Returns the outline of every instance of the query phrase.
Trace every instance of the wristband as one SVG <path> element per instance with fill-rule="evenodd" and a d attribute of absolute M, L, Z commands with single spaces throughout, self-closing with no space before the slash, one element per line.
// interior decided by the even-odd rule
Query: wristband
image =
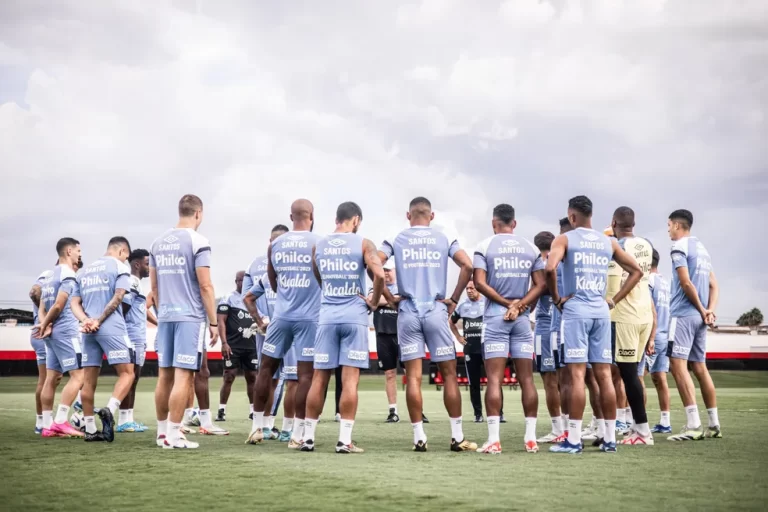
<path fill-rule="evenodd" d="M 457 300 L 452 297 L 450 297 L 450 299 L 454 304 L 458 304 L 458 300 Z"/>
<path fill-rule="evenodd" d="M 218 327 L 218 326 L 217 322 L 216 324 L 210 323 L 210 325 L 209 323 L 210 327 Z"/>

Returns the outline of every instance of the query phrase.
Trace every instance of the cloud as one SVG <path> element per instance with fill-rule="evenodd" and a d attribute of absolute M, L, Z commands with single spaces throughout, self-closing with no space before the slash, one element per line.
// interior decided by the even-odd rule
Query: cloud
<path fill-rule="evenodd" d="M 53 262 L 55 240 L 65 235 L 81 239 L 86 261 L 100 256 L 109 237 L 122 233 L 138 246 L 146 246 L 175 220 L 175 203 L 184 192 L 198 193 L 207 204 L 202 231 L 211 241 L 214 253 L 213 274 L 219 295 L 230 287 L 234 272 L 265 251 L 269 230 L 275 223 L 288 223 L 289 202 L 303 196 L 315 201 L 318 231 L 331 231 L 337 203 L 355 199 L 366 213 L 362 232 L 377 242 L 406 226 L 405 209 L 412 196 L 427 195 L 436 207 L 436 220 L 470 249 L 489 234 L 492 205 L 507 201 L 517 208 L 520 232 L 531 238 L 544 228 L 555 232 L 568 198 L 583 192 L 594 198 L 598 228 L 607 223 L 614 208 L 627 203 L 638 212 L 638 233 L 649 235 L 664 253 L 670 246 L 665 234 L 666 216 L 675 208 L 689 207 L 697 217 L 694 229 L 711 251 L 722 287 L 721 318 L 734 318 L 749 306 L 768 307 L 767 278 L 761 259 L 768 247 L 758 230 L 768 211 L 765 137 L 768 82 L 764 66 L 766 9 L 764 2 L 680 1 L 553 0 L 538 2 L 330 2 L 297 10 L 278 3 L 188 1 L 158 2 L 154 10 L 139 9 L 134 2 L 115 1 L 0 4 L 0 127 L 0 232 L 7 249 L 0 257 L 1 300 L 24 303 L 31 280 Z"/>

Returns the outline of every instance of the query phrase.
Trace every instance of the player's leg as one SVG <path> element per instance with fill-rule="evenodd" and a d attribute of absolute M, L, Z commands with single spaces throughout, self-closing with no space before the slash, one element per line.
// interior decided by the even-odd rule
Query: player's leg
<path fill-rule="evenodd" d="M 251 432 L 245 443 L 250 444 L 259 444 L 263 439 L 264 417 L 269 414 L 266 407 L 270 397 L 272 377 L 280 365 L 280 361 L 286 354 L 293 344 L 293 332 L 290 322 L 277 319 L 268 324 L 266 336 L 262 346 L 260 368 L 253 394 L 254 402 L 254 409 Z"/>
<path fill-rule="evenodd" d="M 115 416 L 122 402 L 130 392 L 135 380 L 134 359 L 133 348 L 125 336 L 107 336 L 95 334 L 85 336 L 89 341 L 84 340 L 84 344 L 92 343 L 94 339 L 102 351 L 107 357 L 107 362 L 116 370 L 117 378 L 111 396 L 105 407 L 99 408 L 98 415 L 102 423 L 102 437 L 109 442 L 114 441 Z M 89 434 L 89 427 L 86 421 L 86 433 Z M 98 360 L 100 370 L 101 362 L 101 356 Z M 98 379 L 98 371 L 93 378 Z M 92 390 L 95 390 L 95 382 Z M 89 353 L 89 364 L 91 363 Z M 85 440 L 89 440 L 87 435 Z"/>
<path fill-rule="evenodd" d="M 295 407 L 296 422 L 294 426 L 292 441 L 300 445 L 303 438 L 303 433 L 306 416 L 306 404 L 307 396 L 312 384 L 314 369 L 314 348 L 317 330 L 317 323 L 310 321 L 303 321 L 299 322 L 292 322 L 292 326 L 297 362 L 298 386 L 296 390 Z"/>
<path fill-rule="evenodd" d="M 616 449 L 616 429 L 615 425 L 616 395 L 613 383 L 614 353 L 614 345 L 612 337 L 612 323 L 607 319 L 593 319 L 588 322 L 588 359 L 592 367 L 595 379 L 599 388 L 601 408 L 604 416 L 604 423 L 605 427 L 604 442 L 599 448 L 606 453 L 614 453 Z"/>
<path fill-rule="evenodd" d="M 427 438 L 423 425 L 423 405 L 421 389 L 422 371 L 423 360 L 426 356 L 426 345 L 420 319 L 413 313 L 402 311 L 397 318 L 401 359 L 405 369 L 407 382 L 406 387 L 406 403 L 413 430 L 414 440 L 414 451 L 423 452 L 427 451 Z"/>
<path fill-rule="evenodd" d="M 536 361 L 537 369 L 541 376 L 544 384 L 546 405 L 551 419 L 551 423 L 552 427 L 550 433 L 538 440 L 538 442 L 545 443 L 560 443 L 564 438 L 562 424 L 562 414 L 560 404 L 560 392 L 558 384 L 557 365 L 557 360 L 558 354 L 556 340 L 553 342 L 552 338 L 549 333 L 543 334 L 535 334 L 535 344 L 537 356 Z"/>
<path fill-rule="evenodd" d="M 42 434 L 42 408 L 41 395 L 46 377 L 46 356 L 45 341 L 31 337 L 31 344 L 36 356 L 38 374 L 38 378 L 36 386 L 35 395 L 36 413 L 35 434 Z"/>
<path fill-rule="evenodd" d="M 202 366 L 204 358 L 204 347 L 206 326 L 205 322 L 175 322 L 170 324 L 172 337 L 171 364 L 174 369 L 173 384 L 169 398 L 169 409 L 166 438 L 162 448 L 198 448 L 199 444 L 188 441 L 181 430 L 185 411 L 194 394 L 195 373 L 199 372 Z"/>
<path fill-rule="evenodd" d="M 222 384 L 219 394 L 219 406 L 216 421 L 226 421 L 226 408 L 231 391 L 232 385 L 236 379 L 238 371 L 237 368 L 228 367 L 224 370 Z M 252 407 L 252 390 L 249 394 L 250 403 Z"/>
<path fill-rule="evenodd" d="M 388 415 L 385 421 L 388 423 L 395 423 L 399 422 L 399 417 L 397 407 L 397 372 L 398 350 L 397 339 L 396 335 L 382 334 L 377 333 L 376 337 L 377 341 L 377 353 L 379 368 L 384 371 L 385 381 L 385 390 L 388 406 Z"/>
<path fill-rule="evenodd" d="M 614 355 L 625 389 L 627 399 L 632 411 L 632 416 L 634 420 L 634 427 L 626 439 L 622 440 L 621 444 L 642 446 L 653 444 L 653 439 L 648 422 L 644 403 L 643 388 L 638 377 L 638 363 L 641 359 L 652 327 L 651 324 L 641 325 L 614 323 L 616 344 Z"/>
<path fill-rule="evenodd" d="M 341 368 L 341 380 L 340 384 L 341 392 L 339 403 L 339 439 L 335 448 L 336 453 L 363 453 L 364 450 L 356 446 L 352 441 L 352 436 L 358 405 L 358 387 L 361 370 L 369 368 L 368 331 L 367 325 L 360 325 L 348 324 L 339 326 L 340 336 L 339 364 Z"/>
<path fill-rule="evenodd" d="M 481 354 L 469 354 L 465 353 L 464 358 L 465 369 L 469 385 L 470 399 L 476 424 L 484 422 L 483 415 L 481 389 L 481 377 L 483 365 Z"/>
<path fill-rule="evenodd" d="M 666 354 L 668 341 L 661 339 L 654 342 L 655 357 L 652 365 L 650 369 L 652 380 L 657 393 L 660 409 L 660 421 L 653 429 L 653 433 L 672 433 L 670 410 L 670 394 L 667 379 L 667 374 L 669 371 L 669 359 Z"/>
<path fill-rule="evenodd" d="M 341 366 L 336 368 L 335 373 L 335 420 L 339 422 L 341 418 L 340 413 L 340 402 L 343 391 L 343 371 Z"/>
<path fill-rule="evenodd" d="M 551 447 L 549 451 L 557 453 L 578 453 L 582 451 L 581 433 L 586 397 L 584 386 L 584 378 L 588 359 L 589 331 L 591 327 L 591 320 L 578 318 L 564 318 L 562 322 L 561 335 L 564 342 L 564 362 L 569 373 L 570 389 L 568 395 L 569 418 L 567 439 L 561 443 Z"/>
<path fill-rule="evenodd" d="M 95 392 L 101 368 L 100 366 L 96 366 L 91 362 L 93 358 L 90 353 L 88 359 L 83 369 L 83 385 L 81 391 L 81 396 L 83 412 L 85 423 L 85 432 L 87 441 L 107 441 L 102 433 L 97 432 L 94 411 L 94 404 Z M 101 364 L 101 358 L 97 359 Z M 87 340 L 85 346 L 87 351 Z M 109 430 L 109 425 L 107 425 L 107 430 Z"/>
<path fill-rule="evenodd" d="M 199 409 L 200 428 L 199 433 L 205 435 L 229 435 L 228 431 L 213 424 L 213 418 L 210 409 L 210 397 L 209 388 L 210 372 L 208 362 L 207 351 L 204 350 L 200 370 L 196 373 L 194 381 L 194 395 L 196 396 Z"/>
<path fill-rule="evenodd" d="M 686 425 L 680 434 L 671 436 L 667 439 L 672 441 L 699 440 L 705 438 L 701 426 L 701 422 L 697 405 L 694 383 L 688 370 L 688 361 L 692 348 L 696 331 L 703 322 L 700 317 L 686 317 L 672 318 L 670 322 L 668 347 L 667 354 L 670 359 L 670 368 L 686 412 Z"/>
<path fill-rule="evenodd" d="M 249 405 L 250 412 L 252 413 L 253 407 L 253 391 L 258 373 L 257 364 L 253 364 L 252 369 L 243 369 L 243 376 L 245 381 L 246 395 Z M 254 360 L 258 361 L 257 359 Z"/>
<path fill-rule="evenodd" d="M 599 387 L 593 371 L 590 364 L 586 365 L 585 380 L 586 386 L 589 392 L 589 401 L 592 412 L 592 420 L 589 426 L 583 429 L 581 438 L 585 441 L 593 441 L 592 446 L 598 447 L 603 443 L 605 435 L 605 419 L 602 408 Z"/>
<path fill-rule="evenodd" d="M 61 374 L 68 373 L 69 378 L 61 393 L 59 406 L 49 428 L 56 434 L 66 437 L 83 437 L 83 433 L 67 422 L 69 410 L 83 385 L 83 374 L 82 367 L 83 357 L 80 347 L 80 335 L 69 338 L 64 337 L 46 342 L 46 349 L 52 353 L 52 365 L 48 365 L 47 359 L 47 367 L 52 367 Z M 52 375 L 51 383 L 45 386 L 51 394 L 50 402 L 53 403 L 53 396 L 60 379 Z"/>
<path fill-rule="evenodd" d="M 135 404 L 135 396 L 137 387 L 140 377 L 142 367 L 138 364 L 133 364 L 133 381 L 130 390 L 126 396 L 121 402 L 120 406 L 117 432 L 142 432 L 147 429 L 135 422 L 133 415 Z"/>
<path fill-rule="evenodd" d="M 710 374 L 706 365 L 706 340 L 707 326 L 702 322 L 695 331 L 692 345 L 688 360 L 692 371 L 697 380 L 708 415 L 708 424 L 707 437 L 718 438 L 722 438 L 717 406 L 716 390 Z"/>
<path fill-rule="evenodd" d="M 538 404 L 538 395 L 533 378 L 534 348 L 534 340 L 530 325 L 530 321 L 527 315 L 519 318 L 513 323 L 510 335 L 510 353 L 513 360 L 517 378 L 521 388 L 521 396 L 525 421 L 525 430 L 524 441 L 527 453 L 538 453 L 538 446 L 536 440 L 536 431 Z"/>
<path fill-rule="evenodd" d="M 284 381 L 283 404 L 283 413 L 284 415 L 282 428 L 279 440 L 282 442 L 287 442 L 290 446 L 293 434 L 293 430 L 296 423 L 295 412 L 295 398 L 298 385 L 298 376 L 293 374 L 293 378 L 286 377 Z"/>
<path fill-rule="evenodd" d="M 332 375 L 339 362 L 340 340 L 340 325 L 332 324 L 318 326 L 314 346 L 314 352 L 313 373 L 310 388 L 307 394 L 306 401 L 304 424 L 304 431 L 300 451 L 307 452 L 314 451 L 315 430 L 320 415 L 324 407 L 325 395 Z M 302 375 L 299 374 L 299 386 L 302 386 Z"/>

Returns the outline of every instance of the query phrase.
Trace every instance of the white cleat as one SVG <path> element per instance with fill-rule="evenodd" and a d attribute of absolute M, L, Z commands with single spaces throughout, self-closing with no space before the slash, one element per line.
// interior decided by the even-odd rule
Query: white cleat
<path fill-rule="evenodd" d="M 209 427 L 200 427 L 199 432 L 201 435 L 220 436 L 224 436 L 229 435 L 229 431 L 226 430 L 215 425 Z"/>
<path fill-rule="evenodd" d="M 588 428 L 583 429 L 581 435 L 582 440 L 595 440 L 598 438 L 597 433 L 590 427 L 586 427 Z"/>
<path fill-rule="evenodd" d="M 561 442 L 567 437 L 564 434 L 559 436 L 553 433 L 550 433 L 545 436 L 537 440 L 538 443 L 547 444 L 555 444 Z"/>
<path fill-rule="evenodd" d="M 263 440 L 263 433 L 261 429 L 258 428 L 251 432 L 245 443 L 246 444 L 260 444 Z"/>
<path fill-rule="evenodd" d="M 646 436 L 641 435 L 638 431 L 633 431 L 631 434 L 620 441 L 616 444 L 626 445 L 641 446 L 650 446 L 654 445 L 654 440 L 652 435 Z"/>
<path fill-rule="evenodd" d="M 166 438 L 163 442 L 163 449 L 195 449 L 199 448 L 199 444 L 188 440 L 182 437 L 177 440 L 174 444 L 170 444 Z"/>

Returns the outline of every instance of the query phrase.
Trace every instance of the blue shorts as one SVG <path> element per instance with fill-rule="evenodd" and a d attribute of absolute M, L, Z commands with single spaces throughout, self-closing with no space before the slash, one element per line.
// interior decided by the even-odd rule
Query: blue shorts
<path fill-rule="evenodd" d="M 611 322 L 609 318 L 586 319 L 587 318 L 563 318 L 563 334 L 565 355 L 564 360 L 565 364 L 584 363 L 594 364 L 599 363 L 610 364 L 614 361 L 611 340 Z"/>
<path fill-rule="evenodd" d="M 146 354 L 146 342 L 135 342 L 134 340 L 133 344 L 134 354 L 133 363 L 138 366 L 143 366 L 145 362 Z"/>
<path fill-rule="evenodd" d="M 552 332 L 548 330 L 538 333 L 534 333 L 534 338 L 538 371 L 541 373 L 555 372 L 561 365 L 559 349 L 559 343 L 557 332 Z"/>
<path fill-rule="evenodd" d="M 706 361 L 706 340 L 707 326 L 699 315 L 692 316 L 671 318 L 669 328 L 667 354 L 668 357 L 702 363 Z"/>
<path fill-rule="evenodd" d="M 35 353 L 36 357 L 37 365 L 42 365 L 46 364 L 46 350 L 45 341 L 41 339 L 37 339 L 31 336 L 30 337 L 31 345 Z"/>
<path fill-rule="evenodd" d="M 321 370 L 330 370 L 342 366 L 354 367 L 364 369 L 369 368 L 368 333 L 368 326 L 357 324 L 325 324 L 318 326 L 317 334 L 315 343 L 314 368 Z"/>
<path fill-rule="evenodd" d="M 133 345 L 128 338 L 127 334 L 120 336 L 101 335 L 97 333 L 91 333 L 83 335 L 83 350 L 82 363 L 84 367 L 101 367 L 104 354 L 106 355 L 109 365 L 122 364 L 133 364 L 134 359 L 133 350 Z"/>
<path fill-rule="evenodd" d="M 44 339 L 46 351 L 46 368 L 63 374 L 64 373 L 82 368 L 82 357 L 81 338 L 79 333 L 73 333 L 71 334 L 63 334 L 56 337 L 52 335 Z"/>
<path fill-rule="evenodd" d="M 158 367 L 163 368 L 177 368 L 197 371 L 201 368 L 203 353 L 205 345 L 205 337 L 206 323 L 202 321 L 194 321 L 190 322 L 162 322 L 157 326 L 156 349 L 158 357 Z"/>
<path fill-rule="evenodd" d="M 301 362 L 312 362 L 314 358 L 314 346 L 317 329 L 317 322 L 304 320 L 289 320 L 277 318 L 268 323 L 266 338 L 262 345 L 262 351 L 265 355 L 277 359 L 281 359 L 285 357 L 291 347 L 295 346 L 297 360 Z"/>
<path fill-rule="evenodd" d="M 278 378 L 282 376 L 284 380 L 290 381 L 294 381 L 298 380 L 297 358 L 296 353 L 296 347 L 292 346 L 285 355 L 278 370 L 275 374 L 274 378 Z"/>
<path fill-rule="evenodd" d="M 402 362 L 426 358 L 426 350 L 429 350 L 431 360 L 435 362 L 442 362 L 456 359 L 454 339 L 448 324 L 447 309 L 437 308 L 421 316 L 415 313 L 403 310 L 398 315 L 397 323 L 398 329 L 398 336 L 401 358 Z"/>
<path fill-rule="evenodd" d="M 656 338 L 654 341 L 654 354 L 651 356 L 644 355 L 641 363 L 638 367 L 638 375 L 643 376 L 646 368 L 648 369 L 649 373 L 669 373 L 669 358 L 667 354 L 668 341 L 667 343 L 666 335 L 664 338 Z"/>
<path fill-rule="evenodd" d="M 512 359 L 525 359 L 532 360 L 534 355 L 534 338 L 531 330 L 529 316 L 519 316 L 515 321 L 505 321 L 503 316 L 496 316 L 484 319 L 482 331 L 483 360 L 494 358 L 508 358 L 511 354 Z"/>

